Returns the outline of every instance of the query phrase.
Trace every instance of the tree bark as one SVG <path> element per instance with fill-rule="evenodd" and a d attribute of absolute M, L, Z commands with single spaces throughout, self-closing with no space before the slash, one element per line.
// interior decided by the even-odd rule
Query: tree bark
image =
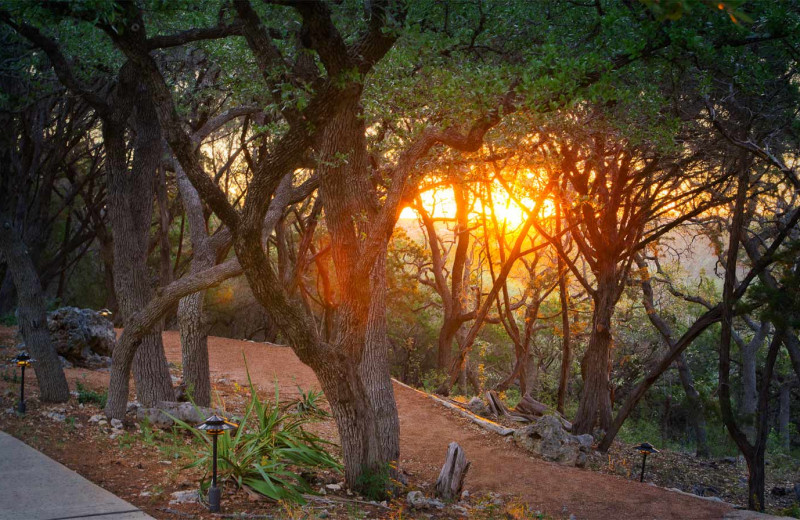
<path fill-rule="evenodd" d="M 609 377 L 610 353 L 613 346 L 613 340 L 611 332 L 611 323 L 616 302 L 619 296 L 615 265 L 609 264 L 599 272 L 597 288 L 593 296 L 594 305 L 592 329 L 588 346 L 581 364 L 584 381 L 584 385 L 580 403 L 573 425 L 573 434 L 591 434 L 596 426 L 605 431 L 611 426 L 612 420 L 611 385 Z"/>
<path fill-rule="evenodd" d="M 195 403 L 201 406 L 211 406 L 211 392 L 210 371 L 206 329 L 203 318 L 204 299 L 205 291 L 201 291 L 180 299 L 178 307 L 178 320 L 181 339 L 182 362 L 184 383 Z M 180 165 L 175 165 L 176 178 L 189 225 L 189 232 L 192 245 L 192 260 L 190 272 L 194 274 L 210 268 L 215 264 L 216 252 L 210 245 L 201 201 L 197 193 Z"/>
<path fill-rule="evenodd" d="M 565 404 L 571 364 L 571 337 L 569 307 L 569 297 L 567 281 L 567 271 L 563 265 L 563 261 L 559 255 L 558 259 L 559 287 L 559 299 L 561 307 L 562 333 L 562 351 L 559 384 L 557 398 L 557 408 L 558 412 L 563 414 Z M 557 216 L 558 220 L 559 223 L 561 218 Z"/>
<path fill-rule="evenodd" d="M 10 218 L 2 218 L 2 230 L 0 230 L 0 250 L 3 254 L 9 271 L 13 279 L 18 297 L 17 311 L 19 328 L 30 355 L 36 360 L 33 365 L 40 391 L 41 400 L 47 402 L 66 402 L 70 396 L 69 388 L 57 354 L 49 335 L 45 302 L 38 276 L 32 260 L 28 254 L 26 246 L 14 231 Z"/>
<path fill-rule="evenodd" d="M 103 120 L 103 134 L 106 152 L 109 217 L 114 236 L 114 281 L 123 321 L 127 325 L 128 319 L 145 306 L 152 296 L 152 289 L 147 261 L 149 233 L 153 210 L 154 190 L 156 179 L 156 170 L 161 158 L 161 134 L 157 117 L 147 94 L 139 85 L 134 119 L 137 132 L 134 144 L 134 158 L 130 172 L 127 165 L 124 125 L 113 121 Z M 151 406 L 160 401 L 174 401 L 174 394 L 161 336 L 161 325 L 142 338 L 133 361 L 133 372 L 139 401 L 146 406 Z"/>

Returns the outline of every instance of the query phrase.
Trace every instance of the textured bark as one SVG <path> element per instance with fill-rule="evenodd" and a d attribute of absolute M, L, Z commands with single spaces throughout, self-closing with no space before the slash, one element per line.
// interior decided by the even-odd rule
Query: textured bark
<path fill-rule="evenodd" d="M 756 426 L 755 422 L 758 405 L 757 362 L 757 355 L 765 340 L 770 330 L 770 323 L 763 322 L 752 339 L 746 343 L 737 338 L 737 342 L 740 346 L 742 362 L 741 370 L 742 386 L 742 396 L 738 412 L 742 422 L 742 428 L 750 442 L 754 442 Z"/>
<path fill-rule="evenodd" d="M 606 266 L 598 275 L 597 289 L 593 295 L 594 309 L 590 339 L 581 366 L 584 381 L 584 385 L 578 410 L 573 425 L 573 433 L 578 434 L 592 433 L 596 426 L 607 432 L 612 422 L 611 383 L 609 378 L 610 364 L 610 353 L 613 346 L 613 340 L 611 332 L 611 323 L 616 303 L 619 297 L 619 288 L 615 266 L 611 264 Z"/>
<path fill-rule="evenodd" d="M 195 403 L 201 406 L 211 406 L 211 386 L 206 327 L 203 319 L 204 291 L 181 298 L 178 307 L 178 320 L 181 339 L 182 362 L 184 383 L 190 392 Z M 176 165 L 176 178 L 189 225 L 189 229 L 193 252 L 190 272 L 194 274 L 210 268 L 215 264 L 216 252 L 210 245 L 201 200 L 180 166 Z"/>
<path fill-rule="evenodd" d="M 48 329 L 45 303 L 37 272 L 24 244 L 14 231 L 9 218 L 1 218 L 0 223 L 0 248 L 17 290 L 18 298 L 17 313 L 19 328 L 29 353 L 36 361 L 33 365 L 40 391 L 40 400 L 48 402 L 66 402 L 70 396 L 68 385 L 55 349 L 51 342 Z"/>
<path fill-rule="evenodd" d="M 126 155 L 125 128 L 122 124 L 108 120 L 103 121 L 103 134 L 107 157 L 107 180 L 109 203 L 109 215 L 114 238 L 114 283 L 123 321 L 126 325 L 129 318 L 145 307 L 153 294 L 147 262 L 149 231 L 153 212 L 154 190 L 156 179 L 156 171 L 161 158 L 161 134 L 157 118 L 146 92 L 138 85 L 134 118 L 137 133 L 134 143 L 134 158 L 130 171 L 127 166 Z M 133 361 L 133 372 L 139 401 L 147 407 L 159 401 L 174 401 L 174 393 L 162 341 L 160 325 L 142 338 Z"/>
<path fill-rule="evenodd" d="M 471 464 L 466 458 L 464 450 L 455 442 L 451 442 L 449 446 L 444 464 L 436 481 L 435 488 L 437 496 L 445 500 L 451 500 L 459 498 L 463 487 L 463 483 Z"/>

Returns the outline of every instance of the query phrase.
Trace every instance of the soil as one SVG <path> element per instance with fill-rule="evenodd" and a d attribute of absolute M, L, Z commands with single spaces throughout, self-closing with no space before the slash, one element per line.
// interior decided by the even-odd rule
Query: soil
<path fill-rule="evenodd" d="M 537 459 L 516 447 L 511 440 L 486 431 L 414 390 L 395 385 L 401 431 L 401 468 L 408 478 L 409 486 L 428 493 L 437 476 L 450 441 L 459 442 L 471 463 L 465 486 L 477 504 L 481 497 L 503 497 L 502 518 L 530 518 L 527 512 L 540 511 L 549 518 L 606 519 L 719 519 L 732 510 L 729 505 L 680 494 L 632 479 L 630 470 L 625 477 L 558 465 Z M 170 492 L 195 488 L 200 475 L 198 470 L 180 470 L 185 463 L 179 454 L 157 447 L 156 443 L 144 442 L 132 418 L 125 421 L 128 434 L 109 443 L 108 433 L 87 420 L 100 409 L 89 405 L 79 406 L 74 399 L 68 405 L 45 406 L 37 402 L 34 380 L 27 388 L 29 412 L 24 418 L 8 413 L 0 414 L 0 427 L 157 518 L 211 518 L 200 505 L 169 505 Z M 208 344 L 215 399 L 233 413 L 243 408 L 247 395 L 246 359 L 253 382 L 268 396 L 278 384 L 282 398 L 297 396 L 300 391 L 319 387 L 315 376 L 287 347 L 211 337 Z M 356 506 L 360 517 L 415 518 L 414 513 L 405 510 L 402 500 L 386 508 L 354 502 L 345 495 L 312 506 L 312 511 L 325 511 L 319 517 L 353 517 Z M 229 490 L 224 500 L 237 503 L 236 510 L 248 514 L 268 514 L 278 518 L 296 515 L 262 502 L 251 502 L 252 498 L 242 491 Z M 73 369 L 66 370 L 72 389 L 77 382 L 100 390 L 108 384 L 108 372 Z M 164 345 L 175 374 L 179 376 L 180 344 L 178 332 L 164 332 Z M 7 371 L 0 383 L 3 410 L 13 406 L 16 388 Z M 315 426 L 316 433 L 335 441 L 337 435 L 332 420 Z M 0 345 L 13 345 L 13 330 L 0 328 Z M 52 420 L 43 414 L 52 409 L 65 411 L 67 423 Z M 337 475 L 321 475 L 319 484 L 341 480 Z M 13 348 L 0 349 L 0 358 L 7 359 L 13 356 Z M 429 511 L 420 517 L 441 516 Z M 451 511 L 442 517 L 457 517 Z M 307 511 L 303 517 L 317 518 Z"/>

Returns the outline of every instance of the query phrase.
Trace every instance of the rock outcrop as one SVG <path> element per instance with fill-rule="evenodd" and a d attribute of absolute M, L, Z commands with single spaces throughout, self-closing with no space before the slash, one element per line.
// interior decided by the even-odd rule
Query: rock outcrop
<path fill-rule="evenodd" d="M 517 445 L 547 460 L 570 466 L 584 467 L 593 442 L 592 436 L 587 434 L 578 436 L 572 435 L 565 430 L 560 419 L 552 415 L 544 415 L 528 426 L 515 430 L 513 437 Z"/>
<path fill-rule="evenodd" d="M 70 364 L 92 368 L 109 366 L 113 349 L 116 343 L 116 337 L 112 322 L 98 312 L 91 309 L 81 309 L 74 307 L 62 307 L 48 314 L 48 327 L 52 341 L 59 355 Z"/>

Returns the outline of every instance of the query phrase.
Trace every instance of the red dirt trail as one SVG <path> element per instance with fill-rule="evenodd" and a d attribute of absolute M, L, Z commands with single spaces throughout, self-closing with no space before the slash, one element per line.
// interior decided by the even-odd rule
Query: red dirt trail
<path fill-rule="evenodd" d="M 468 458 L 472 462 L 464 487 L 472 493 L 493 492 L 516 495 L 532 508 L 541 510 L 556 518 L 566 518 L 573 513 L 577 519 L 628 520 L 671 519 L 678 520 L 720 519 L 732 509 L 727 505 L 679 494 L 646 484 L 588 470 L 566 467 L 536 459 L 514 446 L 513 442 L 481 429 L 470 422 L 415 391 L 396 384 L 394 388 L 400 419 L 401 461 L 399 466 L 410 474 L 410 484 L 435 481 L 449 442 L 456 441 L 463 447 Z M 313 372 L 299 361 L 290 348 L 214 337 L 208 339 L 212 381 L 223 376 L 244 385 L 247 381 L 242 352 L 246 357 L 253 382 L 263 390 L 271 390 L 276 378 L 284 395 L 295 394 L 298 385 L 305 389 L 320 388 Z M 180 341 L 178 332 L 164 332 L 164 343 L 168 359 L 180 362 Z"/>

